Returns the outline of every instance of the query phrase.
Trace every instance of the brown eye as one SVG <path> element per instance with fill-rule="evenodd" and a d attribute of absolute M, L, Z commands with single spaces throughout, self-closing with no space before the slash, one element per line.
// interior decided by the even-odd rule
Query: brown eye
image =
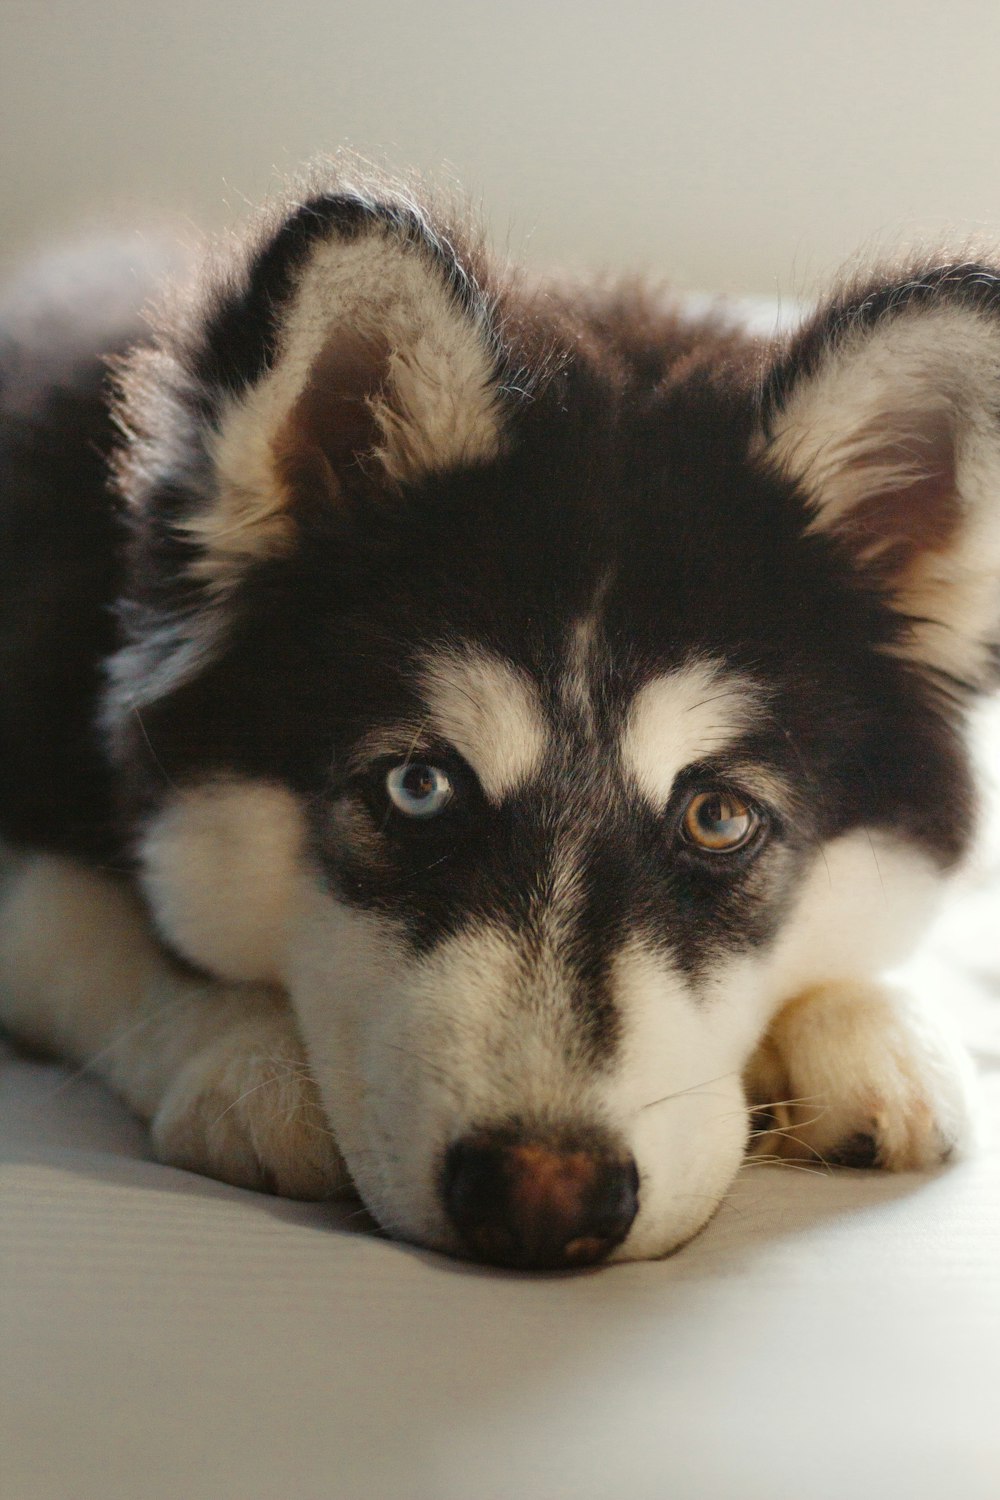
<path fill-rule="evenodd" d="M 688 842 L 705 851 L 722 854 L 731 853 L 743 848 L 750 842 L 760 825 L 760 818 L 741 798 L 728 791 L 715 790 L 696 793 L 687 804 L 682 821 L 682 832 Z"/>

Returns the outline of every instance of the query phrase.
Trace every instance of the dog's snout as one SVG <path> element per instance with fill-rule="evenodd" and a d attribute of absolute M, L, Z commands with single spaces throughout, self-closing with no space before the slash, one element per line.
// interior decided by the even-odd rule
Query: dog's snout
<path fill-rule="evenodd" d="M 515 1138 L 508 1132 L 480 1131 L 454 1142 L 446 1156 L 442 1185 L 446 1209 L 468 1252 L 493 1263 L 524 1268 L 569 1268 L 595 1263 L 606 1257 L 626 1236 L 638 1210 L 638 1172 L 632 1157 L 587 1144 L 550 1144 L 540 1140 Z"/>

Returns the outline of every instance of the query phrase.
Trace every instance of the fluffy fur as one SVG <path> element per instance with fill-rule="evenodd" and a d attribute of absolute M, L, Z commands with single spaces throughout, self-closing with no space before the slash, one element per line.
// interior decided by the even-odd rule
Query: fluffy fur
<path fill-rule="evenodd" d="M 938 262 L 886 269 L 838 292 L 789 340 L 769 341 L 638 291 L 526 286 L 464 230 L 399 191 L 329 181 L 265 213 L 240 239 L 209 251 L 141 323 L 103 252 L 69 273 L 91 281 L 77 308 L 46 272 L 15 292 L 2 326 L 0 824 L 0 1015 L 14 1034 L 93 1066 L 148 1120 L 162 1158 L 246 1185 L 317 1197 L 353 1186 L 386 1231 L 441 1249 L 524 1267 L 663 1255 L 706 1223 L 743 1159 L 754 1109 L 756 1150 L 907 1169 L 943 1161 L 967 1133 L 968 1071 L 945 1026 L 882 979 L 911 949 L 972 837 L 975 797 L 965 739 L 970 707 L 996 684 L 1000 629 L 1000 281 L 988 265 Z"/>

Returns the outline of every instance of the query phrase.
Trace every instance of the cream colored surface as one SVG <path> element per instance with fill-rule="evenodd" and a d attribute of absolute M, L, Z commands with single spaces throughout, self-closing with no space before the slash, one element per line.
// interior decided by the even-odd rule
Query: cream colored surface
<path fill-rule="evenodd" d="M 947 7 L 892 0 L 805 4 L 800 0 L 708 0 L 698 5 L 648 0 L 578 0 L 571 10 L 550 0 L 512 0 L 500 7 L 449 0 L 287 0 L 174 0 L 158 7 L 119 0 L 6 0 L 0 8 L 0 139 L 4 144 L 4 232 L 0 258 L 13 261 L 38 240 L 116 210 L 126 223 L 173 208 L 197 221 L 226 222 L 265 192 L 272 180 L 315 153 L 349 142 L 370 156 L 454 180 L 488 211 L 498 239 L 542 266 L 554 262 L 647 266 L 687 286 L 802 294 L 869 241 L 1000 230 L 995 151 L 1000 10 L 992 0 L 953 0 Z"/>
<path fill-rule="evenodd" d="M 12 1500 L 402 1500 L 807 1500 L 995 1499 L 1000 1462 L 996 1399 L 1000 1376 L 1000 858 L 985 859 L 915 968 L 924 990 L 946 996 L 980 1063 L 985 1104 L 980 1152 L 940 1173 L 904 1176 L 749 1166 L 707 1231 L 671 1259 L 567 1276 L 527 1276 L 486 1271 L 374 1237 L 354 1211 L 262 1197 L 150 1163 L 143 1131 L 98 1085 L 56 1067 L 6 1055 L 0 1072 L 3 1154 L 0 1224 L 0 1493 Z"/>

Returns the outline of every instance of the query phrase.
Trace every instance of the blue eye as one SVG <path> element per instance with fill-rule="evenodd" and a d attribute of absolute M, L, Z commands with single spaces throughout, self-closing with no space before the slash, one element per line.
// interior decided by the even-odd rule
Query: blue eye
<path fill-rule="evenodd" d="M 410 762 L 393 767 L 386 776 L 386 790 L 394 806 L 406 816 L 414 818 L 431 818 L 442 812 L 453 797 L 452 782 L 448 775 L 438 767 L 418 762 Z"/>

